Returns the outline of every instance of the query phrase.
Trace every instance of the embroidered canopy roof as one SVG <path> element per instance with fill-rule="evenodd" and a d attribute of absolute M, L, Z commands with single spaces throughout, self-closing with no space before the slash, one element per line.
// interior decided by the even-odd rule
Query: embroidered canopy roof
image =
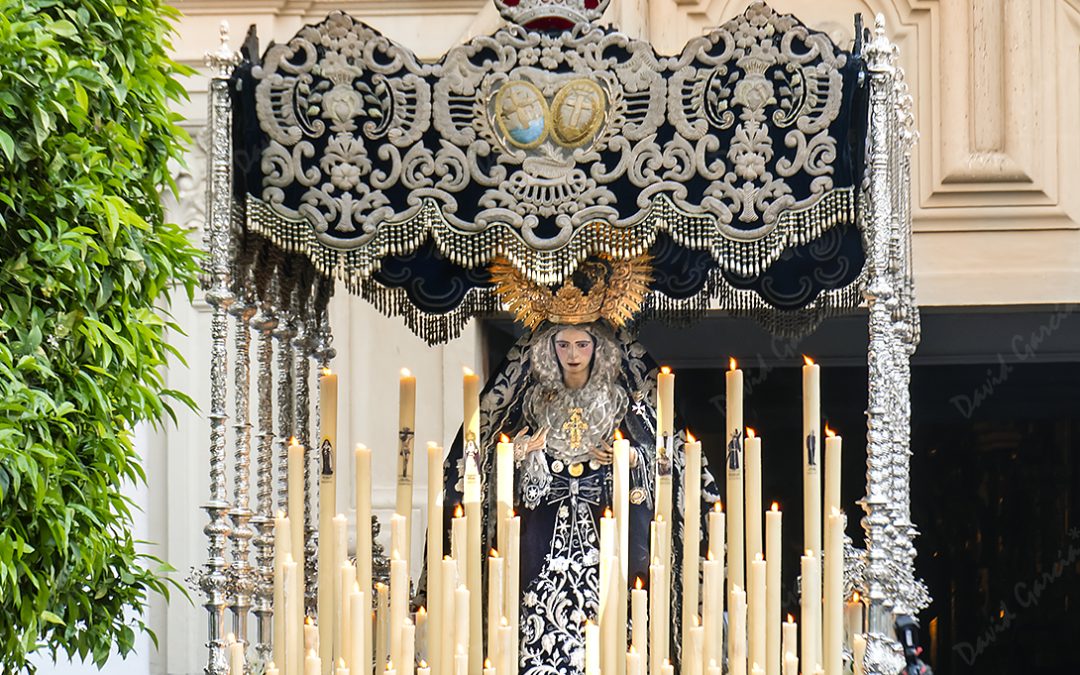
<path fill-rule="evenodd" d="M 867 122 L 865 72 L 858 45 L 849 53 L 789 15 L 780 15 L 760 3 L 671 56 L 658 56 L 650 44 L 593 23 L 607 3 L 582 0 L 553 3 L 498 1 L 505 17 L 518 22 L 452 49 L 436 63 L 427 63 L 349 15 L 335 13 L 258 57 L 254 48 L 233 78 L 238 203 L 246 236 L 262 238 L 328 277 L 336 277 L 387 313 L 403 315 L 411 328 L 432 342 L 450 338 L 470 316 L 499 309 L 488 271 L 491 263 L 509 264 L 534 282 L 558 285 L 591 255 L 629 258 L 650 253 L 653 267 L 646 312 L 655 315 L 714 307 L 769 317 L 775 328 L 857 305 L 865 253 L 858 222 Z"/>

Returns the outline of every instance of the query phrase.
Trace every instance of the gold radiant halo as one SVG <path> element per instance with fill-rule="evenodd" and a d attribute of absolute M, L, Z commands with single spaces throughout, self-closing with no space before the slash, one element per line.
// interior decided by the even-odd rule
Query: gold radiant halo
<path fill-rule="evenodd" d="M 557 291 L 528 279 L 505 258 L 496 258 L 490 265 L 489 269 L 496 293 L 514 314 L 517 320 L 530 329 L 534 329 L 544 321 L 570 325 L 589 323 L 602 318 L 615 327 L 621 327 L 631 320 L 640 309 L 652 280 L 651 256 L 644 254 L 625 260 L 602 254 L 580 263 L 576 276 L 587 279 L 591 287 L 585 292 L 574 283 L 574 275 L 568 276 Z"/>
<path fill-rule="evenodd" d="M 606 95 L 602 88 L 592 80 L 584 79 L 575 79 L 562 86 L 556 94 L 551 106 L 552 135 L 560 145 L 571 148 L 583 145 L 593 137 L 602 124 L 606 114 Z"/>
<path fill-rule="evenodd" d="M 550 128 L 550 110 L 542 92 L 532 83 L 521 80 L 513 80 L 502 85 L 495 94 L 495 118 L 501 132 L 510 144 L 523 149 L 537 148 L 547 138 Z"/>

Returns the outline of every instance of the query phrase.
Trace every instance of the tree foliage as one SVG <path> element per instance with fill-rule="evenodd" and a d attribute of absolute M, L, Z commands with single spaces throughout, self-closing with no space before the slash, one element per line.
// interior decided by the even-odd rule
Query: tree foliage
<path fill-rule="evenodd" d="M 167 57 L 173 12 L 158 0 L 0 0 L 0 672 L 33 671 L 26 657 L 35 650 L 92 659 L 102 665 L 114 645 L 123 654 L 131 650 L 137 631 L 148 629 L 137 617 L 151 593 L 168 591 L 159 560 L 140 554 L 131 533 L 131 503 L 120 493 L 123 482 L 146 480 L 128 431 L 141 421 L 158 422 L 171 413 L 170 401 L 191 401 L 165 388 L 160 370 L 172 350 L 164 338 L 173 327 L 154 305 L 176 282 L 192 293 L 198 258 L 180 227 L 164 223 L 158 190 L 171 184 L 166 163 L 179 155 L 183 134 L 168 106 L 185 94 L 175 77 L 183 70 Z"/>

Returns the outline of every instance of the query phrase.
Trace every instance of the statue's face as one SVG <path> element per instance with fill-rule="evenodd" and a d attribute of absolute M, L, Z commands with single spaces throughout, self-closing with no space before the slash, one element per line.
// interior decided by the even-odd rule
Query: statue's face
<path fill-rule="evenodd" d="M 555 351 L 565 376 L 587 374 L 591 364 L 594 352 L 595 346 L 592 336 L 584 330 L 568 327 L 557 332 L 554 339 Z"/>

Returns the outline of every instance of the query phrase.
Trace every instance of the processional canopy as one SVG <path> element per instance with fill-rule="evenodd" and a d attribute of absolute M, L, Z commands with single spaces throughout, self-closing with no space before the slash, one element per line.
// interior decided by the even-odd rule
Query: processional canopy
<path fill-rule="evenodd" d="M 344 13 L 335 13 L 258 57 L 256 49 L 233 75 L 235 164 L 244 235 L 279 252 L 258 263 L 309 266 L 312 275 L 338 279 L 390 315 L 401 315 L 415 332 L 431 342 L 451 339 L 471 316 L 497 311 L 501 305 L 491 267 L 556 289 L 589 258 L 650 261 L 646 314 L 661 316 L 716 308 L 766 319 L 773 330 L 795 330 L 858 304 L 865 256 L 859 221 L 867 122 L 867 93 L 858 32 L 853 52 L 841 49 L 825 35 L 758 2 L 724 25 L 689 41 L 678 55 L 659 56 L 649 43 L 596 24 L 607 0 L 495 0 L 508 26 L 454 48 L 432 64 Z"/>

